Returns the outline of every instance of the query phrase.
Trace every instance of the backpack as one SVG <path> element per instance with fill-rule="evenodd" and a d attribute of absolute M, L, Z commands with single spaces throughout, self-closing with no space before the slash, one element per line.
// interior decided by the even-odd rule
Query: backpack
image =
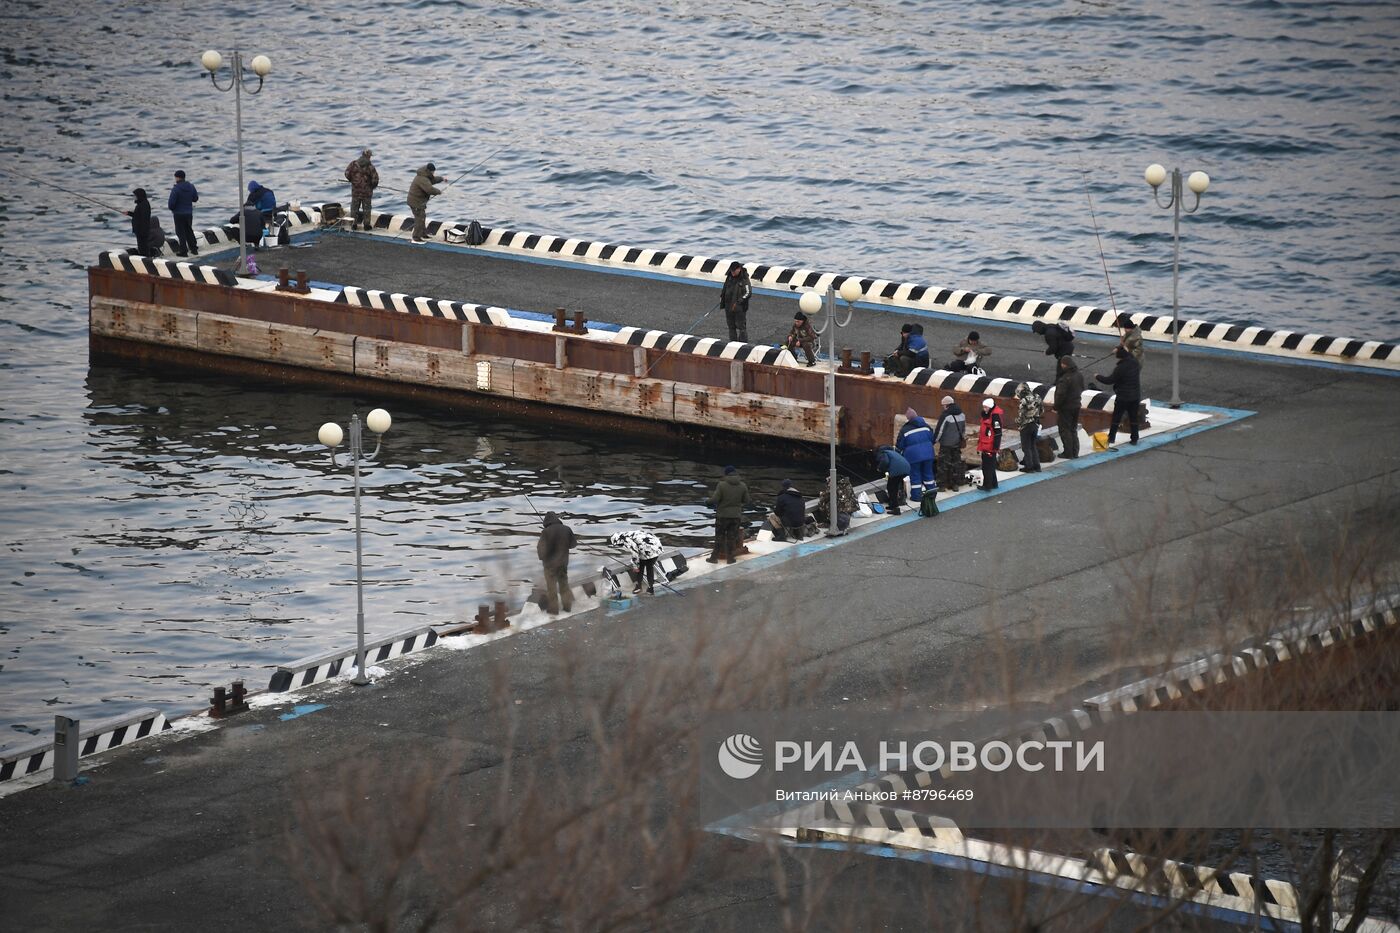
<path fill-rule="evenodd" d="M 1075 331 L 1069 326 L 1061 322 L 1055 322 L 1054 326 L 1058 327 L 1061 331 L 1064 338 L 1069 341 L 1074 341 L 1076 337 Z"/>
<path fill-rule="evenodd" d="M 466 240 L 468 245 L 475 246 L 481 245 L 487 240 L 482 227 L 476 220 L 472 220 L 469 224 L 467 229 Z"/>

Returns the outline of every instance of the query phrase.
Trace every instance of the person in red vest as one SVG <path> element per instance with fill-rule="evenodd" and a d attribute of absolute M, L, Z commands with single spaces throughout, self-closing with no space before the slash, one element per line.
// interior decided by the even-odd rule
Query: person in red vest
<path fill-rule="evenodd" d="M 981 423 L 977 448 L 981 456 L 981 460 L 983 476 L 982 491 L 986 492 L 997 489 L 996 461 L 1002 442 L 1003 412 L 991 397 L 983 400 Z"/>

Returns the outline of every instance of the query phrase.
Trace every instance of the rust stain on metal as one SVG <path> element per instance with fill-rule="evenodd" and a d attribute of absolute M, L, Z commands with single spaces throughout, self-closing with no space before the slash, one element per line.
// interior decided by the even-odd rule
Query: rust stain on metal
<path fill-rule="evenodd" d="M 426 357 L 426 369 L 427 375 L 430 381 L 437 382 L 441 381 L 441 363 L 440 356 L 435 353 L 428 353 Z"/>

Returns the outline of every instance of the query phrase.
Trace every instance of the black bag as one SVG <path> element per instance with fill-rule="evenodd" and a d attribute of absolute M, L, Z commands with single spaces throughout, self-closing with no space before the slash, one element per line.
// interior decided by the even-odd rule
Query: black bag
<path fill-rule="evenodd" d="M 929 517 L 936 516 L 939 512 L 936 502 L 936 496 L 930 492 L 923 495 L 919 507 L 919 515 L 922 517 Z"/>
<path fill-rule="evenodd" d="M 486 240 L 486 236 L 480 224 L 475 219 L 469 223 L 467 230 L 466 239 L 467 245 L 474 246 L 482 245 Z"/>

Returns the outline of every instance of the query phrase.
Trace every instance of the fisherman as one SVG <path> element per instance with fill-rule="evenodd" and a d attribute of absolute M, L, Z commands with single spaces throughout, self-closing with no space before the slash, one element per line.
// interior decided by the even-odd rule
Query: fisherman
<path fill-rule="evenodd" d="M 1131 353 L 1140 366 L 1144 361 L 1144 352 L 1142 332 L 1140 328 L 1128 313 L 1124 312 L 1118 314 L 1116 321 L 1117 325 L 1121 332 L 1119 345 Z"/>
<path fill-rule="evenodd" d="M 876 470 L 887 474 L 886 493 L 888 510 L 891 515 L 901 515 L 900 504 L 904 497 L 904 483 L 911 473 L 911 467 L 909 461 L 891 446 L 883 445 L 876 450 Z"/>
<path fill-rule="evenodd" d="M 435 174 L 436 168 L 434 163 L 430 162 L 419 168 L 409 190 L 407 201 L 415 220 L 412 239 L 416 243 L 425 242 L 427 235 L 426 207 L 430 198 L 443 193 L 435 185 L 445 179 Z"/>
<path fill-rule="evenodd" d="M 1001 449 L 1003 421 L 1003 412 L 996 404 L 993 398 L 987 397 L 982 404 L 982 416 L 979 434 L 978 449 L 981 456 L 981 461 L 983 478 L 982 491 L 987 492 L 997 489 L 997 457 Z"/>
<path fill-rule="evenodd" d="M 636 574 L 636 581 L 632 593 L 637 594 L 641 592 L 644 578 L 646 586 L 646 595 L 654 595 L 655 575 L 655 565 L 665 549 L 660 540 L 652 533 L 636 530 L 629 530 L 610 535 L 608 542 L 628 556 L 629 572 Z"/>
<path fill-rule="evenodd" d="M 938 452 L 938 482 L 946 490 L 955 491 L 961 486 L 965 471 L 962 453 L 966 437 L 966 416 L 951 396 L 944 396 L 941 401 L 942 413 L 935 426 L 934 437 Z"/>
<path fill-rule="evenodd" d="M 905 323 L 901 328 L 899 346 L 885 361 L 885 372 L 902 379 L 916 368 L 929 366 L 929 351 L 923 333 L 922 325 Z"/>
<path fill-rule="evenodd" d="M 1083 377 L 1072 357 L 1061 357 L 1058 364 L 1058 373 L 1054 389 L 1055 396 L 1054 407 L 1057 417 L 1057 426 L 1064 459 L 1076 459 L 1079 454 L 1079 420 L 1082 396 L 1085 387 Z"/>
<path fill-rule="evenodd" d="M 746 318 L 752 290 L 749 274 L 741 262 L 733 261 L 727 272 L 721 295 L 721 303 L 724 308 L 730 341 L 748 342 Z"/>
<path fill-rule="evenodd" d="M 926 489 L 936 494 L 937 486 L 934 475 L 934 447 L 932 430 L 912 407 L 905 411 L 906 422 L 899 431 L 895 446 L 909 464 L 910 502 L 920 502 Z"/>
<path fill-rule="evenodd" d="M 799 347 L 804 351 L 807 358 L 807 366 L 813 366 L 817 362 L 814 350 L 817 336 L 806 315 L 799 310 L 795 315 L 792 325 L 786 339 L 786 347 L 795 357 Z"/>
<path fill-rule="evenodd" d="M 351 183 L 351 204 L 352 230 L 359 230 L 362 224 L 365 231 L 371 230 L 371 205 L 374 189 L 379 185 L 379 175 L 371 160 L 372 151 L 366 147 L 357 159 L 351 162 L 345 171 L 345 179 Z"/>
<path fill-rule="evenodd" d="M 561 606 L 564 612 L 570 612 L 572 607 L 572 595 L 568 577 L 568 564 L 571 549 L 577 546 L 576 534 L 551 510 L 544 515 L 542 532 L 537 543 L 537 554 L 543 566 L 546 592 L 545 607 L 548 614 L 557 615 Z"/>
<path fill-rule="evenodd" d="M 736 466 L 724 466 L 724 475 L 707 503 L 716 510 L 716 527 L 714 548 L 707 559 L 708 563 L 717 563 L 721 560 L 732 565 L 744 548 L 743 539 L 743 508 L 750 503 L 750 494 L 747 486 L 738 475 Z"/>
<path fill-rule="evenodd" d="M 177 170 L 174 175 L 175 181 L 170 192 L 167 205 L 172 215 L 178 244 L 177 255 L 184 257 L 191 254 L 198 256 L 199 252 L 193 228 L 194 203 L 198 201 L 198 192 L 194 185 L 186 180 L 186 173 L 182 170 Z"/>
<path fill-rule="evenodd" d="M 1073 353 L 1075 336 L 1073 330 L 1066 325 L 1058 322 L 1048 324 L 1044 321 L 1038 320 L 1031 325 L 1033 331 L 1044 338 L 1046 345 L 1045 355 L 1051 355 L 1056 359 L 1058 368 L 1058 360 Z"/>
<path fill-rule="evenodd" d="M 774 526 L 774 540 L 782 541 L 791 540 L 801 540 L 805 537 L 806 514 L 805 501 L 790 479 L 783 479 L 781 486 L 781 490 L 775 499 L 772 508 L 772 519 Z"/>
<path fill-rule="evenodd" d="M 1016 389 L 1016 398 L 1018 403 L 1016 421 L 1019 431 L 1023 456 L 1020 472 L 1031 473 L 1040 472 L 1039 452 L 1037 446 L 1043 413 L 1043 401 L 1031 388 L 1029 383 L 1022 382 Z"/>
<path fill-rule="evenodd" d="M 144 257 L 156 256 L 156 250 L 150 240 L 150 232 L 152 215 L 147 193 L 144 188 L 137 188 L 132 192 L 135 199 L 133 209 L 124 213 L 131 218 L 131 228 L 137 244 L 137 253 Z"/>
<path fill-rule="evenodd" d="M 859 507 L 854 491 L 849 479 L 844 476 L 838 476 L 836 485 L 837 531 L 844 531 L 849 528 L 851 517 Z M 814 516 L 819 526 L 830 529 L 831 482 L 829 475 L 814 512 Z"/>
<path fill-rule="evenodd" d="M 1130 443 L 1135 446 L 1139 444 L 1139 406 L 1141 399 L 1140 374 L 1140 364 L 1125 347 L 1119 346 L 1114 351 L 1117 362 L 1113 371 L 1109 376 L 1095 375 L 1096 382 L 1113 386 L 1115 390 L 1115 402 L 1108 435 L 1109 448 L 1113 449 L 1119 424 L 1125 416 L 1128 420 L 1130 431 Z"/>
<path fill-rule="evenodd" d="M 970 331 L 965 339 L 959 342 L 954 349 L 954 359 L 949 365 L 948 370 L 954 372 L 967 372 L 977 368 L 980 360 L 991 355 L 991 349 L 980 341 L 980 332 Z"/>
<path fill-rule="evenodd" d="M 262 236 L 264 221 L 264 214 L 252 203 L 246 203 L 240 210 L 240 214 L 233 215 L 229 221 L 229 225 L 237 225 L 241 213 L 243 228 L 243 235 L 246 242 L 251 249 L 255 251 L 258 243 Z"/>
<path fill-rule="evenodd" d="M 258 209 L 267 221 L 271 221 L 276 211 L 277 205 L 274 192 L 270 189 L 263 186 L 258 181 L 249 181 L 248 186 L 248 195 L 245 201 L 245 206 L 252 206 Z"/>

